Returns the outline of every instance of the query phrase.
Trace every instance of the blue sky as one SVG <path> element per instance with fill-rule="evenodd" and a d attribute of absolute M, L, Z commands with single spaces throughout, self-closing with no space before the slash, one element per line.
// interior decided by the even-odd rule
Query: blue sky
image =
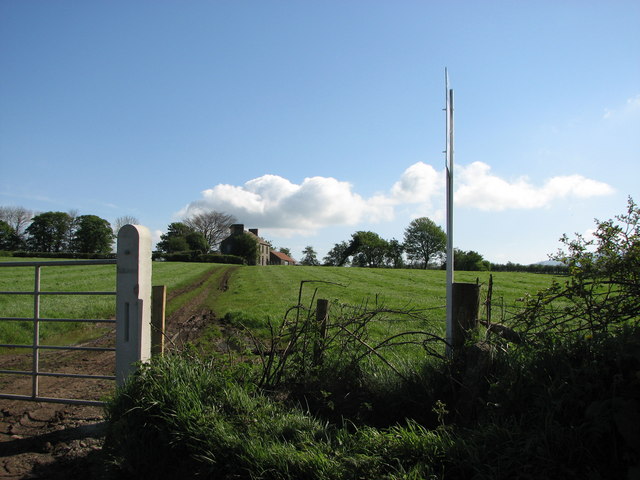
<path fill-rule="evenodd" d="M 306 245 L 313 246 L 321 259 L 332 246 L 359 230 L 373 230 L 386 239 L 401 238 L 411 219 L 426 215 L 444 226 L 444 67 L 449 70 L 456 112 L 455 246 L 478 251 L 491 261 L 529 263 L 544 260 L 558 249 L 561 234 L 588 233 L 594 218 L 607 219 L 624 211 L 629 194 L 640 202 L 640 2 L 633 1 L 267 1 L 37 1 L 3 0 L 0 6 L 0 205 L 98 215 L 110 221 L 125 215 L 135 216 L 158 237 L 170 223 L 204 207 L 232 213 L 248 228 L 256 228 L 277 247 L 289 247 L 297 259 Z"/>

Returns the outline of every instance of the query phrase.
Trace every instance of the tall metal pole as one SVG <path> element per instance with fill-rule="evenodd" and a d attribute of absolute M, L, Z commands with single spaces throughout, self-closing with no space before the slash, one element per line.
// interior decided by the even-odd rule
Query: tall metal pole
<path fill-rule="evenodd" d="M 446 122 L 446 212 L 447 217 L 446 226 L 447 242 L 446 265 L 446 328 L 447 354 L 452 355 L 451 346 L 453 342 L 453 298 L 454 264 L 453 229 L 453 177 L 454 155 L 454 120 L 453 113 L 454 111 L 453 90 L 449 88 L 448 71 L 445 68 Z"/>

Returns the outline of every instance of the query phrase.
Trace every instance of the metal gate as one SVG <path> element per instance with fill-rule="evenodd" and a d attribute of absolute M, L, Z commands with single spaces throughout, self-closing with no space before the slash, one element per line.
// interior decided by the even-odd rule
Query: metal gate
<path fill-rule="evenodd" d="M 33 321 L 33 340 L 31 344 L 18 344 L 0 343 L 0 347 L 31 350 L 31 370 L 0 370 L 0 374 L 31 377 L 31 395 L 23 395 L 8 393 L 0 393 L 0 398 L 18 400 L 90 405 L 104 405 L 101 401 L 49 397 L 40 395 L 39 382 L 40 377 L 63 377 L 79 379 L 115 380 L 121 385 L 131 371 L 135 362 L 149 360 L 151 344 L 150 330 L 151 284 L 151 244 L 149 232 L 144 226 L 124 225 L 118 235 L 117 260 L 91 260 L 0 262 L 0 276 L 2 267 L 34 267 L 34 289 L 27 291 L 0 291 L 0 295 L 22 295 L 33 296 L 33 317 L 0 317 L 1 322 Z M 42 291 L 40 287 L 43 267 L 65 267 L 82 265 L 117 265 L 116 284 L 116 291 Z M 116 336 L 114 347 L 58 346 L 40 344 L 40 327 L 43 322 L 63 322 L 115 324 Z M 102 319 L 48 318 L 40 316 L 40 301 L 43 296 L 60 296 L 62 295 L 107 295 L 116 297 L 116 320 Z M 40 371 L 40 353 L 44 350 L 88 351 L 99 352 L 111 351 L 116 353 L 115 375 L 103 375 L 51 372 Z"/>

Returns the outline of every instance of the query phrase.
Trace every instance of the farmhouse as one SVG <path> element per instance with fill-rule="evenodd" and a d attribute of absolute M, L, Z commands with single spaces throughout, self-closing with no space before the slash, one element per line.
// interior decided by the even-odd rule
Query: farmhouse
<path fill-rule="evenodd" d="M 256 265 L 291 265 L 295 264 L 295 260 L 288 256 L 271 248 L 268 242 L 258 235 L 258 229 L 250 229 L 246 232 L 243 224 L 235 224 L 230 226 L 230 235 L 220 243 L 220 249 L 221 253 L 226 254 L 233 254 L 236 250 L 235 245 L 238 239 L 241 235 L 246 234 L 255 240 L 257 247 L 257 252 Z"/>

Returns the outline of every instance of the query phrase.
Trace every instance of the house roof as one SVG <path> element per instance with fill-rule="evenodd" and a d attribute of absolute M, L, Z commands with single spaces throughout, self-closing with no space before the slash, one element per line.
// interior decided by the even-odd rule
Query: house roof
<path fill-rule="evenodd" d="M 294 259 L 284 253 L 273 250 L 270 253 L 282 260 L 294 264 L 292 263 L 296 263 Z"/>

